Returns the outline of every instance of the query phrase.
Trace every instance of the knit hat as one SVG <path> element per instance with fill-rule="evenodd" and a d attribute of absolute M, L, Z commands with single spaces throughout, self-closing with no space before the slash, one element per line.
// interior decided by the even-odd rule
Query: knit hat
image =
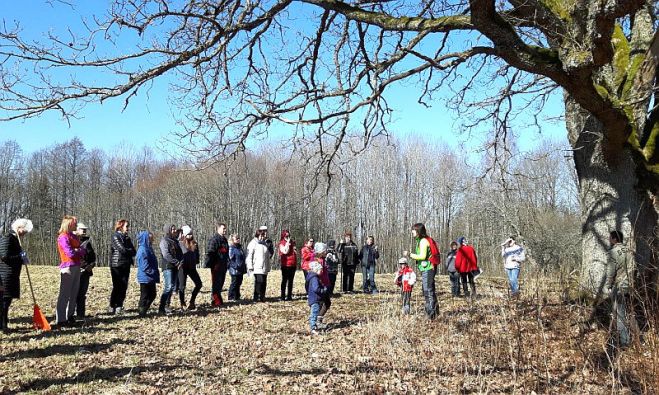
<path fill-rule="evenodd" d="M 33 224 L 31 220 L 23 218 L 19 218 L 12 222 L 11 227 L 11 229 L 17 232 L 19 228 L 25 229 L 24 230 L 28 233 L 30 233 L 33 229 Z"/>
<path fill-rule="evenodd" d="M 82 222 L 78 222 L 77 225 L 77 231 L 84 234 L 85 233 L 87 233 L 88 227 L 83 223 Z"/>
<path fill-rule="evenodd" d="M 309 265 L 310 270 L 314 272 L 317 272 L 322 270 L 322 266 L 319 262 L 315 261 L 311 261 Z"/>
<path fill-rule="evenodd" d="M 336 241 L 333 239 L 327 242 L 328 249 L 334 249 L 336 245 Z"/>
<path fill-rule="evenodd" d="M 183 236 L 186 236 L 192 233 L 192 228 L 190 226 L 186 225 L 183 225 L 181 229 Z"/>
<path fill-rule="evenodd" d="M 317 254 L 323 253 L 327 251 L 327 246 L 326 244 L 321 242 L 317 242 L 314 246 L 314 253 Z"/>
<path fill-rule="evenodd" d="M 458 238 L 457 242 L 459 245 L 466 244 L 467 244 L 467 241 L 466 237 L 462 236 L 463 237 Z"/>
<path fill-rule="evenodd" d="M 257 229 L 260 231 L 267 231 L 268 229 L 268 227 L 264 225 L 262 226 L 261 226 Z"/>
<path fill-rule="evenodd" d="M 407 258 L 403 257 L 399 259 L 398 264 L 403 265 L 409 264 L 408 263 L 408 262 Z"/>

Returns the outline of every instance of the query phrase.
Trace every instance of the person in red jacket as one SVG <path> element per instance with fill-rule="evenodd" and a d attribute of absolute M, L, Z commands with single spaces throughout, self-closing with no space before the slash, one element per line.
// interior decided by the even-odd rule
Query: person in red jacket
<path fill-rule="evenodd" d="M 456 269 L 460 274 L 463 287 L 463 292 L 465 296 L 469 296 L 476 297 L 476 289 L 474 279 L 474 272 L 478 272 L 478 260 L 474 248 L 469 245 L 465 237 L 460 237 L 458 240 L 458 248 L 455 259 L 455 265 Z M 471 289 L 471 295 L 467 288 L 467 281 Z"/>
<path fill-rule="evenodd" d="M 301 268 L 304 274 L 305 278 L 305 291 L 308 292 L 308 281 L 306 281 L 311 262 L 315 261 L 314 246 L 314 238 L 309 238 L 305 243 L 301 250 Z"/>
<path fill-rule="evenodd" d="M 401 288 L 402 302 L 402 308 L 403 314 L 410 314 L 411 310 L 410 303 L 412 290 L 416 280 L 416 275 L 413 269 L 409 267 L 407 258 L 401 257 L 398 262 L 400 267 L 395 279 L 395 284 Z"/>
<path fill-rule="evenodd" d="M 282 276 L 280 300 L 282 301 L 287 300 L 292 300 L 292 295 L 293 283 L 297 265 L 297 251 L 295 241 L 291 239 L 289 230 L 282 230 L 278 250 L 280 260 Z"/>

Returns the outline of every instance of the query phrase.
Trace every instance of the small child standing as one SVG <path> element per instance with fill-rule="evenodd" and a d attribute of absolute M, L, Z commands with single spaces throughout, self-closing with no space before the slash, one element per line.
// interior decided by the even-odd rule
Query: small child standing
<path fill-rule="evenodd" d="M 316 261 L 312 261 L 309 265 L 309 270 L 307 273 L 306 281 L 308 285 L 308 304 L 310 307 L 309 323 L 310 327 L 310 334 L 314 335 L 318 334 L 317 329 L 317 323 L 320 312 L 326 298 L 327 290 L 322 284 L 320 277 L 322 269 L 322 264 Z"/>
<path fill-rule="evenodd" d="M 403 314 L 410 314 L 411 312 L 410 303 L 412 290 L 414 285 L 416 281 L 416 275 L 414 271 L 408 264 L 407 258 L 404 257 L 399 259 L 399 270 L 396 276 L 395 282 L 397 286 L 401 287 L 402 297 L 402 308 Z"/>

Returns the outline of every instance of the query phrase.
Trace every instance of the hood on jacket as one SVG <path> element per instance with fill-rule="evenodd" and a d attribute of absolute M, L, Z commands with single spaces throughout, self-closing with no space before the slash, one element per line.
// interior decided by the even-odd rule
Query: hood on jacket
<path fill-rule="evenodd" d="M 172 227 L 176 227 L 176 225 L 172 224 L 167 224 L 163 226 L 163 231 L 165 236 L 171 236 L 170 231 Z"/>
<path fill-rule="evenodd" d="M 150 244 L 149 243 L 149 232 L 147 231 L 140 231 L 137 236 L 137 240 L 139 248 L 140 247 L 144 247 L 148 248 Z"/>

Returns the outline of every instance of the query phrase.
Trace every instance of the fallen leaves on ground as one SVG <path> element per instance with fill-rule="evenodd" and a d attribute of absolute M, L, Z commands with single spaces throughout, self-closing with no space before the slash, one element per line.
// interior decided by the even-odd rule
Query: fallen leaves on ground
<path fill-rule="evenodd" d="M 659 359 L 655 346 L 629 350 L 610 364 L 600 364 L 607 330 L 601 327 L 584 334 L 575 329 L 586 307 L 558 303 L 559 290 L 550 290 L 542 296 L 526 292 L 520 301 L 510 301 L 502 292 L 506 287 L 503 279 L 480 279 L 478 299 L 450 298 L 446 277 L 437 275 L 441 315 L 434 321 L 425 320 L 420 286 L 414 289 L 412 316 L 401 315 L 398 293 L 389 274 L 377 277 L 382 292 L 378 295 L 352 294 L 335 298 L 326 319 L 330 329 L 318 336 L 308 335 L 309 309 L 303 295 L 302 273 L 296 274 L 296 299 L 291 302 L 278 302 L 280 275 L 275 271 L 268 276 L 268 302 L 228 302 L 220 309 L 209 307 L 209 272 L 200 269 L 205 286 L 198 298 L 198 311 L 180 311 L 170 316 L 156 316 L 157 300 L 148 318 L 140 319 L 135 311 L 140 292 L 137 283 L 130 284 L 125 315 L 116 316 L 105 314 L 111 287 L 109 270 L 97 267 L 88 292 L 88 314 L 95 315 L 79 325 L 43 334 L 31 329 L 31 298 L 24 280 L 22 298 L 13 304 L 10 317 L 13 332 L 0 336 L 0 392 L 91 393 L 351 393 L 579 393 L 650 392 L 658 385 L 649 376 Z M 52 317 L 57 297 L 59 276 L 56 267 L 31 267 L 38 302 L 46 315 Z M 246 277 L 241 292 L 251 296 L 254 281 Z M 646 344 L 656 344 L 656 335 L 647 335 Z M 172 307 L 178 307 L 178 296 L 173 296 Z"/>

